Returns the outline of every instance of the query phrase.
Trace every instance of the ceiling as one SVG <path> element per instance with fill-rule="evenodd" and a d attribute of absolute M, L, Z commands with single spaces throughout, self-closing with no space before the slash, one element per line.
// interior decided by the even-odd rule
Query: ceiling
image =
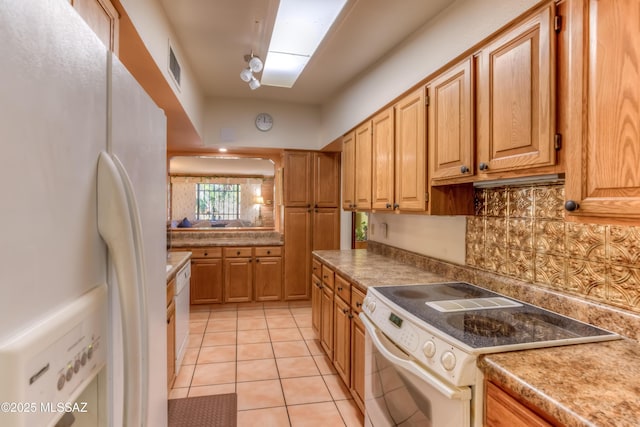
<path fill-rule="evenodd" d="M 179 156 L 170 158 L 169 174 L 176 174 L 201 175 L 208 176 L 212 175 L 223 176 L 260 176 L 269 177 L 275 175 L 275 169 L 274 164 L 271 160 L 255 158 L 217 157 Z"/>
<path fill-rule="evenodd" d="M 262 86 L 253 92 L 240 78 L 239 73 L 246 65 L 244 56 L 253 52 L 264 60 L 279 0 L 156 0 L 162 5 L 178 40 L 180 54 L 179 61 L 187 63 L 205 97 L 249 98 L 317 105 L 324 103 L 352 80 L 366 71 L 395 47 L 455 0 L 349 0 L 338 19 L 292 89 Z"/>

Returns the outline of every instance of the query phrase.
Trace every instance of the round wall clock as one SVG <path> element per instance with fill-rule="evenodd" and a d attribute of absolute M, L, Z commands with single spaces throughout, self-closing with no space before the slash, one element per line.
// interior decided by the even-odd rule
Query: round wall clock
<path fill-rule="evenodd" d="M 272 116 L 266 113 L 261 113 L 257 115 L 255 122 L 256 127 L 261 131 L 268 131 L 272 128 L 273 124 L 273 121 Z"/>

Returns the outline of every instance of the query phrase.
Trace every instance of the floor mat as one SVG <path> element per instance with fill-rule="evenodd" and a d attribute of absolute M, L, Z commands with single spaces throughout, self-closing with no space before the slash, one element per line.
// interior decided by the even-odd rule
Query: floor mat
<path fill-rule="evenodd" d="M 168 407 L 169 418 L 168 423 L 168 427 L 235 427 L 237 424 L 237 396 L 235 392 L 227 394 L 193 397 L 169 400 Z"/>

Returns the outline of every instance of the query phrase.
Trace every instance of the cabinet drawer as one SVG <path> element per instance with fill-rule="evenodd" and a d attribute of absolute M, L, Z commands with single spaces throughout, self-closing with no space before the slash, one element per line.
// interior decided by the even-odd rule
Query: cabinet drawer
<path fill-rule="evenodd" d="M 257 257 L 274 256 L 281 256 L 282 252 L 281 247 L 277 246 L 278 247 L 257 247 L 254 249 L 256 258 Z"/>
<path fill-rule="evenodd" d="M 357 315 L 358 314 L 362 311 L 362 306 L 365 295 L 365 294 L 358 289 L 354 286 L 351 286 L 351 306 Z"/>
<path fill-rule="evenodd" d="M 325 265 L 322 265 L 322 280 L 324 284 L 332 290 L 333 290 L 334 286 L 334 271 Z"/>
<path fill-rule="evenodd" d="M 335 294 L 341 298 L 345 303 L 350 304 L 351 296 L 351 284 L 347 280 L 336 274 L 335 277 Z"/>
<path fill-rule="evenodd" d="M 321 275 L 322 264 L 317 259 L 313 259 L 312 262 L 312 276 L 313 274 L 316 278 L 320 279 Z"/>
<path fill-rule="evenodd" d="M 193 248 L 189 250 L 192 252 L 192 258 L 220 258 L 222 255 L 222 248 L 218 247 L 209 247 L 207 248 Z"/>
<path fill-rule="evenodd" d="M 168 307 L 173 300 L 175 295 L 176 282 L 176 279 L 174 278 L 167 284 L 166 295 L 166 304 Z"/>
<path fill-rule="evenodd" d="M 251 257 L 252 255 L 252 248 L 250 247 L 230 247 L 228 248 L 224 248 L 224 255 L 226 258 L 235 257 Z"/>

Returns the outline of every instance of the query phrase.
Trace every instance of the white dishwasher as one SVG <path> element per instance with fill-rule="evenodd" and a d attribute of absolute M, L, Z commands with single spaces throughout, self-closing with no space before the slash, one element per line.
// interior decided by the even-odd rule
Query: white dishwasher
<path fill-rule="evenodd" d="M 189 331 L 190 288 L 190 279 L 191 273 L 190 262 L 186 262 L 188 263 L 177 273 L 176 278 L 175 311 L 175 323 L 176 327 L 175 338 L 175 350 L 176 358 L 175 368 L 177 376 L 180 369 L 187 346 Z"/>

